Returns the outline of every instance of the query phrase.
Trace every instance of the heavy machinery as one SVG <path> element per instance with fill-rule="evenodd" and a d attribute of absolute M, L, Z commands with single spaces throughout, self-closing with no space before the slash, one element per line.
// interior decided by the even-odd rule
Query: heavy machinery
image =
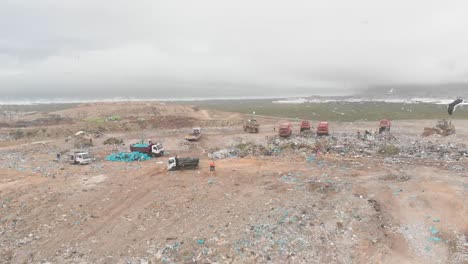
<path fill-rule="evenodd" d="M 259 123 L 254 119 L 250 119 L 244 123 L 243 128 L 245 132 L 252 133 L 258 133 L 259 131 Z"/>
<path fill-rule="evenodd" d="M 292 124 L 288 122 L 284 122 L 286 123 L 281 123 L 279 126 L 279 132 L 278 132 L 280 137 L 287 137 L 291 136 L 292 132 Z"/>
<path fill-rule="evenodd" d="M 150 156 L 157 157 L 163 156 L 164 154 L 164 148 L 162 144 L 160 143 L 151 143 L 147 144 L 141 143 L 135 143 L 137 144 L 130 145 L 130 151 L 133 152 L 137 152 L 144 153 Z"/>
<path fill-rule="evenodd" d="M 303 120 L 301 123 L 300 127 L 300 131 L 301 133 L 305 131 L 310 131 L 311 129 L 311 125 L 310 121 L 306 120 Z"/>
<path fill-rule="evenodd" d="M 201 136 L 201 128 L 197 127 L 196 128 L 192 128 L 192 132 L 190 134 L 186 135 L 185 139 L 188 141 L 197 141 Z"/>
<path fill-rule="evenodd" d="M 77 150 L 73 151 L 69 154 L 69 161 L 71 164 L 75 164 L 84 165 L 88 164 L 92 162 L 92 159 L 90 155 L 87 151 Z"/>
<path fill-rule="evenodd" d="M 385 131 L 390 131 L 391 125 L 391 121 L 388 119 L 381 119 L 379 122 L 379 134 L 380 134 Z"/>
<path fill-rule="evenodd" d="M 428 136 L 436 134 L 439 135 L 446 136 L 450 135 L 455 134 L 455 127 L 451 122 L 444 119 L 442 119 L 437 122 L 435 127 L 431 128 L 425 127 L 422 136 Z"/>
<path fill-rule="evenodd" d="M 193 169 L 197 168 L 199 163 L 199 159 L 197 158 L 184 158 L 172 157 L 168 159 L 167 170 L 170 171 L 180 170 L 189 169 Z"/>
<path fill-rule="evenodd" d="M 317 131 L 316 132 L 317 136 L 328 136 L 329 134 L 329 126 L 328 122 L 324 121 L 319 123 L 317 127 Z"/>

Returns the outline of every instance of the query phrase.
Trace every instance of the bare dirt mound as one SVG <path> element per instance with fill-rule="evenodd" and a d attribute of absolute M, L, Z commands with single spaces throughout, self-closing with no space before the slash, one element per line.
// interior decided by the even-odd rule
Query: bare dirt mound
<path fill-rule="evenodd" d="M 111 103 L 89 103 L 80 105 L 75 108 L 54 112 L 54 114 L 75 119 L 104 118 L 114 117 L 117 116 L 122 118 L 133 117 L 156 116 L 181 116 L 199 119 L 239 118 L 242 118 L 241 114 L 226 113 L 217 111 L 207 110 L 203 110 L 196 106 L 186 105 L 179 105 L 157 102 L 115 102 Z"/>

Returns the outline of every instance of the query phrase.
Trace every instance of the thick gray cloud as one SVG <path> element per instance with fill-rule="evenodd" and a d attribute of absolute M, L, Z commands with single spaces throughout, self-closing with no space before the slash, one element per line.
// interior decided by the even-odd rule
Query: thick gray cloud
<path fill-rule="evenodd" d="M 468 82 L 468 18 L 466 14 L 468 3 L 461 1 L 396 0 L 392 1 L 358 0 L 297 1 L 247 0 L 228 1 L 212 0 L 187 1 L 173 0 L 168 1 L 78 0 L 5 0 L 0 2 L 0 95 L 60 96 L 73 95 L 178 97 L 183 96 L 220 96 L 305 94 L 349 91 L 360 87 L 393 83 Z"/>

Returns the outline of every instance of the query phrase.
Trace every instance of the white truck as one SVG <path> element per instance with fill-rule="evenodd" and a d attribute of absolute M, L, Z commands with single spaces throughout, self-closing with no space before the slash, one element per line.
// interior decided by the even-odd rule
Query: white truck
<path fill-rule="evenodd" d="M 85 151 L 74 151 L 70 153 L 69 157 L 69 161 L 71 164 L 75 164 L 84 165 L 88 164 L 92 162 L 92 159 L 89 153 Z"/>

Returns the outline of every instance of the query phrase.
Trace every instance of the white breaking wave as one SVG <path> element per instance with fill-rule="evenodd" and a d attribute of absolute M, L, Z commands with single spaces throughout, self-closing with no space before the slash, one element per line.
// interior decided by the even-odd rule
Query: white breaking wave
<path fill-rule="evenodd" d="M 329 99 L 325 98 L 321 99 L 317 98 L 310 99 L 298 98 L 292 98 L 290 99 L 286 99 L 273 101 L 272 103 L 279 104 L 294 104 L 317 103 L 343 102 L 356 103 L 372 102 L 395 103 L 418 104 L 418 103 L 441 104 L 448 104 L 454 100 L 452 99 L 447 99 L 425 98 L 411 98 L 407 99 L 401 98 L 384 98 L 380 99 L 376 98 L 371 99 L 365 98 L 353 98 L 333 99 Z"/>
<path fill-rule="evenodd" d="M 308 98 L 298 97 L 275 100 L 282 97 L 263 96 L 247 96 L 241 97 L 237 97 L 205 97 L 183 98 L 137 98 L 117 97 L 111 98 L 91 99 L 69 98 L 53 98 L 31 99 L 27 98 L 5 99 L 6 98 L 0 99 L 0 105 L 26 105 L 49 104 L 85 103 L 112 102 L 139 102 L 150 101 L 173 102 L 181 101 L 190 102 L 214 100 L 262 100 L 269 99 L 273 100 L 272 103 L 279 104 L 295 104 L 318 103 L 344 102 L 355 103 L 372 102 L 395 103 L 400 103 L 415 104 L 419 103 L 442 104 L 448 104 L 452 102 L 454 98 L 448 99 L 424 98 L 412 98 L 408 99 L 400 98 L 381 98 L 383 99 L 357 98 Z"/>
<path fill-rule="evenodd" d="M 173 102 L 182 101 L 189 102 L 194 101 L 225 100 L 245 100 L 260 99 L 274 99 L 281 98 L 281 96 L 245 96 L 243 97 L 240 96 L 236 97 L 197 97 L 175 98 L 135 98 L 123 97 L 103 98 L 97 99 L 75 98 L 46 98 L 34 99 L 26 98 L 4 99 L 0 99 L 0 105 L 27 105 L 50 104 L 56 104 L 79 103 L 88 103 L 111 102 L 144 102 L 148 101 Z"/>

